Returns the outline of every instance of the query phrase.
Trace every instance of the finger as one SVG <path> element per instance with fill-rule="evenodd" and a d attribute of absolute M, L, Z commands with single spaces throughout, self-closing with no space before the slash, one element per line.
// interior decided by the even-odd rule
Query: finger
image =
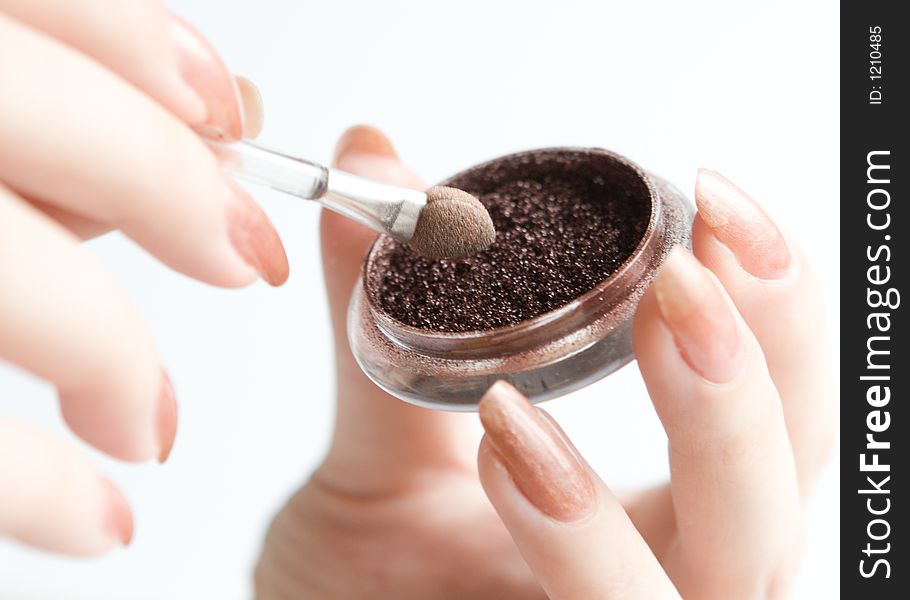
<path fill-rule="evenodd" d="M 617 500 L 582 460 L 564 434 L 546 413 L 532 406 L 514 387 L 499 381 L 482 398 L 479 411 L 486 434 L 481 444 L 478 461 L 481 482 L 489 498 L 548 597 L 554 600 L 585 598 L 679 598 L 678 594 Z"/>
<path fill-rule="evenodd" d="M 223 61 L 204 37 L 187 23 L 169 13 L 164 4 L 156 0 L 134 0 L 127 2 L 112 2 L 108 0 L 87 0 L 76 3 L 65 0 L 0 0 L 0 11 L 33 29 L 57 39 L 108 68 L 155 100 L 184 122 L 193 125 L 206 124 L 223 132 L 227 138 L 238 139 L 243 131 L 243 115 L 237 87 Z"/>
<path fill-rule="evenodd" d="M 712 275 L 688 252 L 678 247 L 671 252 L 654 282 L 641 301 L 633 325 L 633 341 L 638 363 L 654 405 L 669 438 L 672 495 L 679 535 L 677 563 L 685 565 L 679 572 L 669 572 L 684 598 L 695 589 L 711 591 L 705 597 L 762 597 L 788 573 L 798 554 L 801 540 L 801 512 L 795 466 L 778 395 L 767 371 L 761 349 Z"/>
<path fill-rule="evenodd" d="M 31 204 L 55 220 L 79 238 L 84 240 L 94 238 L 108 232 L 113 228 L 108 224 L 93 220 L 73 212 L 33 199 L 28 199 Z M 237 76 L 236 81 L 241 94 L 245 119 L 245 137 L 254 138 L 258 136 L 261 131 L 263 123 L 263 108 L 261 96 L 255 85 L 250 80 Z"/>
<path fill-rule="evenodd" d="M 0 54 L 14 53 L 27 59 L 0 62 L 0 75 L 6 88 L 17 92 L 0 94 L 0 178 L 24 195 L 121 229 L 168 265 L 191 276 L 216 285 L 235 286 L 249 284 L 259 272 L 268 283 L 279 284 L 287 278 L 287 261 L 279 239 L 264 213 L 241 188 L 222 175 L 213 156 L 194 133 L 146 97 L 90 61 L 64 47 L 0 16 Z M 47 80 L 54 81 L 56 94 L 47 93 Z"/>
<path fill-rule="evenodd" d="M 81 240 L 87 240 L 104 234 L 110 231 L 111 227 L 108 225 L 47 203 L 29 198 L 28 202 L 34 207 L 61 225 L 71 233 Z"/>
<path fill-rule="evenodd" d="M 244 77 L 239 76 L 235 78 L 242 104 L 244 119 L 244 136 L 250 138 L 257 138 L 261 132 L 264 122 L 264 113 L 262 97 L 258 89 L 253 82 Z"/>
<path fill-rule="evenodd" d="M 351 353 L 346 334 L 347 310 L 352 291 L 369 247 L 377 235 L 374 231 L 340 215 L 323 210 L 321 222 L 322 258 L 334 333 L 335 344 L 338 408 L 335 436 L 325 471 L 333 474 L 335 486 L 348 486 L 354 483 L 364 489 L 398 484 L 400 476 L 411 477 L 415 468 L 421 465 L 453 462 L 453 457 L 459 457 L 462 464 L 470 464 L 460 433 L 454 426 L 467 423 L 454 415 L 412 407 L 385 393 L 369 381 L 357 365 Z M 339 141 L 334 161 L 338 168 L 380 181 L 422 189 L 423 185 L 414 173 L 399 161 L 388 139 L 374 127 L 358 126 L 347 131 Z"/>
<path fill-rule="evenodd" d="M 123 460 L 141 461 L 157 455 L 162 461 L 170 450 L 176 427 L 176 408 L 170 387 L 163 375 L 151 335 L 138 312 L 115 285 L 66 231 L 0 186 L 0 280 L 11 293 L 0 294 L 0 357 L 54 383 L 59 393 L 64 419 L 77 434 L 99 449 Z"/>
<path fill-rule="evenodd" d="M 209 130 L 216 132 L 226 141 L 235 141 L 246 133 L 244 122 L 243 106 L 237 84 L 218 53 L 205 37 L 187 22 L 175 15 L 171 14 L 169 29 L 176 46 L 181 75 L 205 102 L 207 114 L 205 124 Z"/>
<path fill-rule="evenodd" d="M 0 488 L 7 492 L 0 495 L 0 537 L 8 536 L 30 545 L 53 551 L 78 555 L 93 555 L 102 553 L 118 543 L 129 544 L 133 529 L 132 515 L 124 496 L 108 481 L 98 476 L 85 458 L 74 448 L 53 435 L 0 420 Z"/>
<path fill-rule="evenodd" d="M 741 190 L 717 173 L 701 169 L 696 187 L 696 200 L 699 210 L 694 226 L 693 243 L 695 255 L 718 277 L 762 347 L 771 376 L 779 392 L 803 490 L 809 489 L 826 461 L 836 436 L 836 394 L 820 287 L 794 241 L 785 238 L 761 208 Z"/>

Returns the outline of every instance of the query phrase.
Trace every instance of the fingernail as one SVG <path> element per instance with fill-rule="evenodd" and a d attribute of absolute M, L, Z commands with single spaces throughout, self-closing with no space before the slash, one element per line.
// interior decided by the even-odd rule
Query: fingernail
<path fill-rule="evenodd" d="M 177 407 L 173 387 L 170 378 L 163 369 L 160 387 L 157 418 L 157 426 L 159 445 L 158 461 L 163 464 L 167 459 L 173 446 L 176 434 L 177 424 Z"/>
<path fill-rule="evenodd" d="M 243 133 L 244 137 L 252 139 L 257 137 L 261 132 L 264 121 L 264 114 L 262 98 L 258 89 L 254 83 L 245 77 L 239 76 L 234 78 L 240 95 L 243 113 L 243 118 L 244 128 Z"/>
<path fill-rule="evenodd" d="M 677 345 L 684 359 L 692 369 L 711 382 L 724 383 L 734 379 L 745 368 L 745 353 L 739 327 L 730 307 L 717 283 L 689 252 L 677 247 L 669 254 L 653 284 L 662 318 L 673 334 Z"/>
<path fill-rule="evenodd" d="M 232 141 L 239 140 L 243 135 L 244 128 L 241 98 L 234 78 L 219 55 L 208 41 L 192 25 L 172 14 L 171 25 L 171 32 L 178 58 L 178 66 L 183 79 L 203 101 L 207 110 L 207 117 L 204 124 L 207 130 L 217 132 L 223 139 Z"/>
<path fill-rule="evenodd" d="M 533 505 L 550 517 L 565 522 L 576 520 L 588 513 L 595 505 L 595 488 L 587 471 L 562 435 L 540 410 L 532 406 L 522 394 L 506 382 L 498 381 L 486 392 L 480 402 L 479 415 L 488 438 L 518 488 Z"/>
<path fill-rule="evenodd" d="M 377 128 L 366 125 L 356 125 L 344 132 L 337 143 L 332 164 L 337 164 L 345 155 L 357 153 L 368 154 L 397 158 L 397 154 L 389 139 Z"/>
<path fill-rule="evenodd" d="M 226 184 L 228 196 L 227 211 L 230 240 L 243 260 L 257 271 L 266 282 L 273 286 L 279 286 L 287 280 L 289 272 L 287 257 L 280 238 L 271 222 L 263 211 L 242 187 L 228 179 Z"/>
<path fill-rule="evenodd" d="M 759 279 L 775 280 L 784 276 L 790 266 L 791 258 L 786 242 L 779 229 L 757 203 L 741 189 L 719 173 L 705 169 L 699 169 L 695 193 L 699 214 L 718 239 L 734 253 L 744 269 Z"/>
<path fill-rule="evenodd" d="M 102 477 L 100 479 L 107 495 L 107 509 L 105 526 L 109 532 L 125 546 L 130 544 L 133 534 L 133 517 L 127 501 L 120 491 L 108 480 Z"/>

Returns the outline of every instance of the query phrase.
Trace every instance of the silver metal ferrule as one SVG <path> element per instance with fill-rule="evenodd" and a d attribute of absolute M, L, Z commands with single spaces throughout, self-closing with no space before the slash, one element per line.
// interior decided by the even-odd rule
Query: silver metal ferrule
<path fill-rule="evenodd" d="M 328 174 L 327 190 L 321 201 L 327 207 L 386 234 L 403 243 L 408 243 L 413 236 L 419 216 L 427 201 L 426 193 L 410 189 L 380 183 L 334 169 L 329 169 Z"/>

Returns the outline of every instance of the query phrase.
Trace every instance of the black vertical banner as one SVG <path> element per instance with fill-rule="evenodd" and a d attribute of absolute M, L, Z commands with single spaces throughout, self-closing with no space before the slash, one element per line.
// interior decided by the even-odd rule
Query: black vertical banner
<path fill-rule="evenodd" d="M 910 68 L 910 22 L 898 16 L 907 8 L 903 2 L 865 2 L 856 0 L 841 4 L 841 370 L 841 563 L 842 597 L 873 600 L 910 598 L 910 566 L 907 562 L 907 496 L 896 490 L 908 488 L 907 452 L 910 439 L 907 424 L 910 414 L 904 407 L 910 400 L 910 363 L 907 359 L 908 332 L 903 304 L 910 265 L 908 209 L 908 129 L 910 105 L 906 82 Z"/>

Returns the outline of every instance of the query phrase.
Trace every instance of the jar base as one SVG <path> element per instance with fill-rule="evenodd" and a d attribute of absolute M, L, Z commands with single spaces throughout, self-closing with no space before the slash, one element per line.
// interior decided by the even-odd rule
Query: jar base
<path fill-rule="evenodd" d="M 425 408 L 458 412 L 475 412 L 482 396 L 496 381 L 505 380 L 512 384 L 533 403 L 540 403 L 581 389 L 613 373 L 632 361 L 631 318 L 611 326 L 608 333 L 596 341 L 569 353 L 561 352 L 558 360 L 524 369 L 513 367 L 527 357 L 512 356 L 475 363 L 468 372 L 458 361 L 442 357 L 414 356 L 408 349 L 397 344 L 382 333 L 370 315 L 362 285 L 359 281 L 352 297 L 348 327 L 359 335 L 350 335 L 352 350 L 358 365 L 371 381 L 386 392 L 408 403 Z M 366 341 L 372 346 L 370 353 L 361 351 L 355 346 Z M 381 359 L 372 363 L 369 357 L 376 356 L 377 345 L 382 348 Z M 553 354 L 553 348 L 538 351 L 542 354 Z"/>

